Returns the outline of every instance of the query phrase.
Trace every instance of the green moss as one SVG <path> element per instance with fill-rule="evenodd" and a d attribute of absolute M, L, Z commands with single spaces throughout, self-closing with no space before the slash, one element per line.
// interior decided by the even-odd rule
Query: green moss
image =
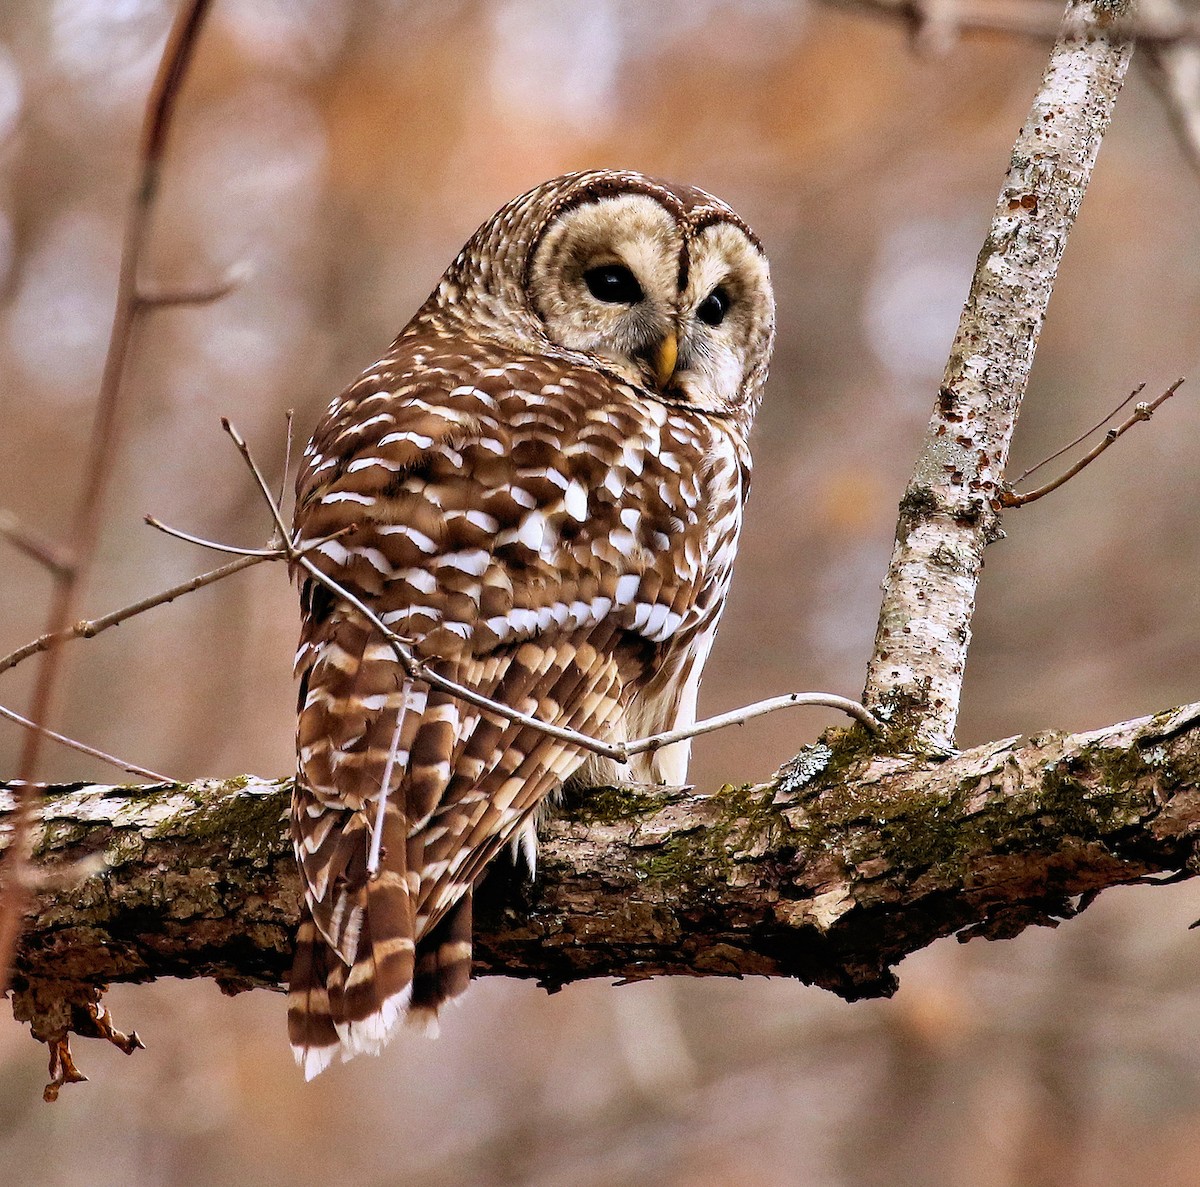
<path fill-rule="evenodd" d="M 584 824 L 614 825 L 626 821 L 634 821 L 642 819 L 663 807 L 662 795 L 654 789 L 644 789 L 625 785 L 617 786 L 571 790 L 565 797 L 570 816 Z"/>
<path fill-rule="evenodd" d="M 111 792 L 106 789 L 105 794 L 119 796 L 121 801 L 139 805 L 153 802 L 165 793 L 164 785 L 126 784 L 117 784 L 112 786 Z M 69 796 L 73 792 L 69 789 L 64 792 L 64 796 Z"/>
<path fill-rule="evenodd" d="M 1008 795 L 992 794 L 980 810 L 970 806 L 983 778 L 978 776 L 927 791 L 897 792 L 894 785 L 862 784 L 855 779 L 862 760 L 871 754 L 870 743 L 864 748 L 861 739 L 832 738 L 832 758 L 807 789 L 803 803 L 787 813 L 791 841 L 800 852 L 837 851 L 856 865 L 877 857 L 898 861 L 908 871 L 930 870 L 944 882 L 963 877 L 982 854 L 1057 847 L 1063 838 L 1102 839 L 1146 807 L 1141 798 L 1125 794 L 1153 769 L 1140 754 L 1099 748 L 1045 768 L 1038 782 Z"/>
<path fill-rule="evenodd" d="M 673 887 L 701 881 L 712 881 L 716 875 L 716 865 L 728 865 L 728 855 L 717 854 L 707 833 L 697 831 L 671 836 L 661 844 L 639 856 L 635 867 L 639 878 L 663 882 Z"/>
<path fill-rule="evenodd" d="M 773 803 L 774 789 L 768 785 L 727 785 L 704 801 L 706 820 L 703 826 L 669 836 L 662 843 L 639 851 L 636 868 L 640 877 L 663 881 L 676 885 L 686 882 L 715 884 L 729 881 L 738 865 L 781 843 L 787 826 Z"/>
<path fill-rule="evenodd" d="M 63 820 L 51 820 L 43 828 L 33 851 L 35 859 L 41 860 L 51 855 L 53 851 L 76 846 L 83 843 L 94 834 L 94 826 L 85 823 L 71 822 Z"/>
<path fill-rule="evenodd" d="M 723 847 L 744 850 L 773 845 L 778 842 L 783 823 L 774 801 L 774 787 L 749 784 L 736 785 L 726 784 L 713 798 L 720 807 L 720 815 L 716 824 L 709 831 L 717 836 Z"/>
<path fill-rule="evenodd" d="M 983 857 L 1072 851 L 1080 842 L 1106 844 L 1153 805 L 1155 788 L 1200 783 L 1200 759 L 1181 759 L 1155 742 L 1150 729 L 1144 749 L 1094 746 L 1062 758 L 1060 734 L 1048 733 L 1025 741 L 1024 785 L 1005 791 L 1000 784 L 1003 766 L 953 782 L 936 779 L 928 789 L 897 791 L 895 780 L 863 784 L 860 777 L 868 762 L 881 754 L 910 754 L 917 768 L 923 767 L 911 703 L 899 702 L 892 707 L 885 739 L 870 735 L 860 726 L 830 731 L 786 766 L 775 786 L 727 786 L 705 801 L 701 824 L 638 849 L 637 868 L 641 877 L 677 887 L 716 888 L 769 852 L 794 851 L 813 859 L 813 869 L 827 870 L 829 859 L 852 868 L 879 860 L 884 878 L 893 870 L 906 880 L 927 870 L 943 885 L 967 882 Z M 652 797 L 621 791 L 597 801 L 595 810 L 604 820 L 651 817 L 656 806 Z M 1173 718 L 1163 716 L 1163 730 L 1173 729 Z"/>
<path fill-rule="evenodd" d="M 1142 755 L 1135 746 L 1127 748 L 1094 746 L 1084 749 L 1075 766 L 1094 770 L 1099 773 L 1105 786 L 1113 791 L 1124 791 L 1134 786 L 1139 780 L 1149 776 L 1157 778 L 1158 774 L 1153 767 Z"/>
<path fill-rule="evenodd" d="M 244 791 L 251 781 L 246 777 L 237 777 L 205 791 L 196 807 L 183 816 L 183 826 L 189 836 L 202 844 L 207 842 L 224 846 L 232 859 L 267 864 L 279 853 L 284 829 L 283 818 L 289 806 L 290 781 L 278 780 L 272 792 L 248 793 Z M 163 825 L 163 834 L 175 834 L 180 826 L 178 821 Z"/>
<path fill-rule="evenodd" d="M 913 482 L 906 490 L 902 498 L 899 509 L 902 517 L 906 519 L 914 519 L 921 518 L 940 509 L 942 504 L 930 485 L 926 484 Z"/>

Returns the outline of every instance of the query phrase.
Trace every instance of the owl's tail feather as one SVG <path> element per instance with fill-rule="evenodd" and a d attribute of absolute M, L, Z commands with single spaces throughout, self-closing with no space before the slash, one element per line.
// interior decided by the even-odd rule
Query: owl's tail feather
<path fill-rule="evenodd" d="M 299 930 L 289 992 L 288 1013 L 289 1037 L 294 1055 L 308 1080 L 318 1075 L 338 1056 L 343 1062 L 359 1054 L 379 1054 L 410 1003 L 412 988 L 411 972 L 413 951 L 410 941 L 389 941 L 383 954 L 373 946 L 352 966 L 346 967 L 309 920 Z M 410 971 L 408 976 L 389 976 L 388 965 L 406 964 Z"/>
<path fill-rule="evenodd" d="M 418 944 L 413 988 L 406 1021 L 432 1038 L 438 1033 L 438 1012 L 442 1006 L 462 995 L 469 986 L 472 961 L 472 893 L 469 888 L 427 936 L 423 937 Z"/>
<path fill-rule="evenodd" d="M 358 893 L 365 899 L 352 964 L 346 963 L 306 912 L 298 932 L 289 993 L 288 1016 L 290 1038 L 296 1058 L 308 1080 L 323 1071 L 337 1054 L 344 1061 L 358 1054 L 379 1054 L 409 1004 L 412 995 L 415 964 L 414 921 L 408 883 L 403 874 L 385 868 L 378 878 L 369 881 Z"/>
<path fill-rule="evenodd" d="M 339 1047 L 339 1038 L 332 1018 L 327 984 L 331 963 L 337 959 L 332 949 L 322 938 L 306 908 L 297 934 L 288 997 L 288 1024 L 289 1038 L 295 1057 L 307 1080 L 311 1080 L 328 1066 Z"/>

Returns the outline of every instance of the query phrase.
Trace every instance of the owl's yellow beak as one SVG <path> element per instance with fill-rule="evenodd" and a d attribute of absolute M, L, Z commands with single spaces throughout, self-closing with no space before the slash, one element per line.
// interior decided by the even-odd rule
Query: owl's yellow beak
<path fill-rule="evenodd" d="M 655 348 L 650 359 L 654 367 L 656 380 L 660 388 L 665 388 L 674 373 L 678 358 L 678 337 L 676 331 L 671 329 Z"/>

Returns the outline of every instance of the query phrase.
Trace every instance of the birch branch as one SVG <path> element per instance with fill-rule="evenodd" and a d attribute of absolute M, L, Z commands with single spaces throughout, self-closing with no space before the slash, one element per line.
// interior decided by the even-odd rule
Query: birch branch
<path fill-rule="evenodd" d="M 1014 150 L 987 239 L 982 249 L 921 453 L 903 499 L 864 696 L 867 708 L 892 721 L 894 733 L 909 749 L 952 750 L 983 549 L 1000 534 L 997 505 L 1012 436 L 1058 267 L 1130 60 L 1131 45 L 1112 41 L 1103 32 L 1104 21 L 1127 14 L 1132 8 L 1071 1 L 1064 19 L 1070 32 L 1060 37 Z"/>
<path fill-rule="evenodd" d="M 1111 429 L 1085 454 L 1058 477 L 1031 491 L 1019 492 L 1005 488 L 999 496 L 1000 505 L 1009 508 L 1021 507 L 1038 500 L 1058 489 L 1093 462 L 1122 436 L 1136 425 L 1150 420 L 1157 408 L 1170 399 L 1184 382 L 1182 378 L 1173 383 L 1166 391 L 1152 401 L 1139 402 L 1130 416 L 1119 425 Z"/>
<path fill-rule="evenodd" d="M 891 994 L 897 983 L 892 968 L 902 957 L 943 936 L 1004 938 L 1035 924 L 1053 926 L 1083 909 L 1102 888 L 1164 874 L 1189 876 L 1200 867 L 1200 704 L 1082 734 L 996 741 L 940 763 L 871 755 L 846 738 L 807 748 L 767 786 L 726 788 L 714 795 L 610 788 L 575 797 L 544 831 L 537 880 L 503 867 L 495 871 L 477 898 L 476 973 L 534 978 L 551 988 L 589 976 L 639 979 L 660 974 L 790 976 L 853 998 Z M 228 991 L 281 985 L 289 964 L 300 891 L 285 823 L 289 784 L 249 779 L 134 788 L 77 785 L 46 789 L 41 859 L 52 865 L 103 855 L 104 873 L 39 899 L 20 941 L 16 987 L 25 993 L 53 981 L 55 999 L 84 998 L 100 982 L 212 976 Z M 0 792 L 0 821 L 12 811 L 12 794 Z"/>

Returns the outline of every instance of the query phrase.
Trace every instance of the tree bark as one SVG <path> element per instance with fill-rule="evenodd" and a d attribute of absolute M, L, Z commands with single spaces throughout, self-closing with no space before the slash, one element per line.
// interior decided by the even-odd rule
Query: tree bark
<path fill-rule="evenodd" d="M 1059 264 L 1129 65 L 1133 43 L 1104 37 L 1104 24 L 1132 13 L 1133 4 L 1071 2 L 1041 84 L 1016 143 L 958 327 L 923 446 L 903 498 L 864 695 L 865 704 L 882 716 L 905 743 L 937 752 L 952 749 L 984 548 L 1000 535 L 998 507 L 1010 445 Z"/>
<path fill-rule="evenodd" d="M 898 960 L 942 936 L 1001 938 L 1073 916 L 1106 886 L 1196 871 L 1200 833 L 1200 703 L 1076 736 L 1052 734 L 994 742 L 938 763 L 912 757 L 875 756 L 858 727 L 806 749 L 767 785 L 726 788 L 713 795 L 610 789 L 580 793 L 544 830 L 537 878 L 503 865 L 482 888 L 477 914 L 476 973 L 535 978 L 550 989 L 588 976 L 639 979 L 662 974 L 791 976 L 852 998 L 891 994 Z M 229 991 L 283 984 L 300 893 L 285 825 L 288 783 L 248 779 L 161 787 L 48 787 L 41 859 L 48 868 L 103 854 L 104 872 L 40 897 L 20 943 L 16 987 L 53 981 L 66 997 L 99 983 L 210 975 Z"/>

